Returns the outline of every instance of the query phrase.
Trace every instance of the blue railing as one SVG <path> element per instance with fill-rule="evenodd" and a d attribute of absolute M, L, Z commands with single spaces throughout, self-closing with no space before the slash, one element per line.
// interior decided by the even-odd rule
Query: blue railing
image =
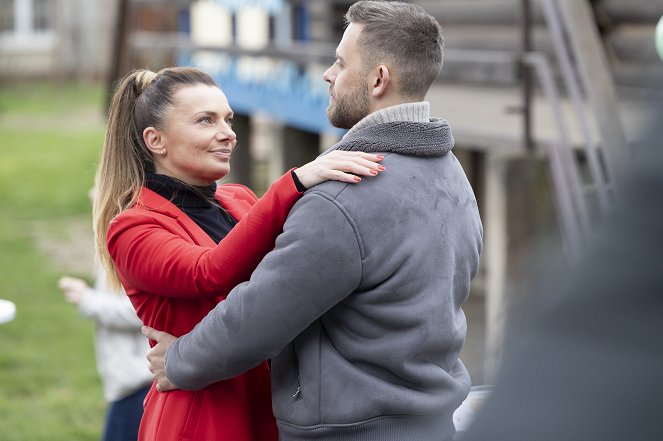
<path fill-rule="evenodd" d="M 213 2 L 218 4 L 227 8 L 232 12 L 234 12 L 249 7 L 258 6 L 272 15 L 279 13 L 283 8 L 286 0 L 213 0 Z"/>

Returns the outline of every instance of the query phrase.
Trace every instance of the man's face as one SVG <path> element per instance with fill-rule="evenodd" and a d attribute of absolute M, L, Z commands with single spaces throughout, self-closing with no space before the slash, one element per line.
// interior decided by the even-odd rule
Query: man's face
<path fill-rule="evenodd" d="M 346 29 L 336 51 L 336 61 L 323 75 L 323 79 L 330 84 L 329 88 L 330 100 L 326 111 L 328 119 L 333 126 L 345 129 L 349 129 L 370 113 L 369 106 L 369 89 L 367 77 L 360 55 L 358 45 L 358 39 L 362 29 L 362 25 L 351 23 Z"/>

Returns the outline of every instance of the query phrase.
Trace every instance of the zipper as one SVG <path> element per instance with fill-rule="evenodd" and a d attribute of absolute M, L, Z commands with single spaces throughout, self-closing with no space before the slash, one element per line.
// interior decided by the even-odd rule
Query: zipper
<path fill-rule="evenodd" d="M 295 399 L 301 398 L 302 394 L 300 378 L 298 358 L 295 350 L 294 343 L 292 344 L 293 358 L 296 366 L 297 384 L 297 388 L 296 392 L 292 395 L 292 398 Z"/>

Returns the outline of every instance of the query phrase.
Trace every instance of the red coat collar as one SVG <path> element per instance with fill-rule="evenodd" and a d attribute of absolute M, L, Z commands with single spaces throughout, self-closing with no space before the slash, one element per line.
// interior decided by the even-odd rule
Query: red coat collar
<path fill-rule="evenodd" d="M 143 186 L 140 191 L 136 207 L 138 207 L 170 217 L 177 221 L 188 233 L 195 243 L 202 246 L 216 246 L 215 242 L 190 217 L 174 204 L 157 193 Z M 240 216 L 235 211 L 232 203 L 228 203 L 228 198 L 232 196 L 218 188 L 215 197 L 221 206 L 225 209 L 237 220 Z"/>

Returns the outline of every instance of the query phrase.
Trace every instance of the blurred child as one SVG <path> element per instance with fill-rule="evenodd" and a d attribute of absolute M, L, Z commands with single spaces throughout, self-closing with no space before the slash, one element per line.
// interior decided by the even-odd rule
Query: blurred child
<path fill-rule="evenodd" d="M 97 367 L 102 381 L 104 396 L 108 404 L 108 408 L 102 441 L 136 441 L 143 410 L 143 401 L 152 381 L 152 376 L 147 368 L 146 357 L 148 342 L 140 332 L 142 324 L 138 318 L 131 303 L 124 292 L 110 292 L 105 285 L 106 276 L 100 269 L 93 289 L 82 279 L 65 276 L 60 279 L 58 285 L 63 290 L 66 301 L 77 305 L 79 313 L 84 317 L 93 320 L 96 326 L 96 351 Z"/>

